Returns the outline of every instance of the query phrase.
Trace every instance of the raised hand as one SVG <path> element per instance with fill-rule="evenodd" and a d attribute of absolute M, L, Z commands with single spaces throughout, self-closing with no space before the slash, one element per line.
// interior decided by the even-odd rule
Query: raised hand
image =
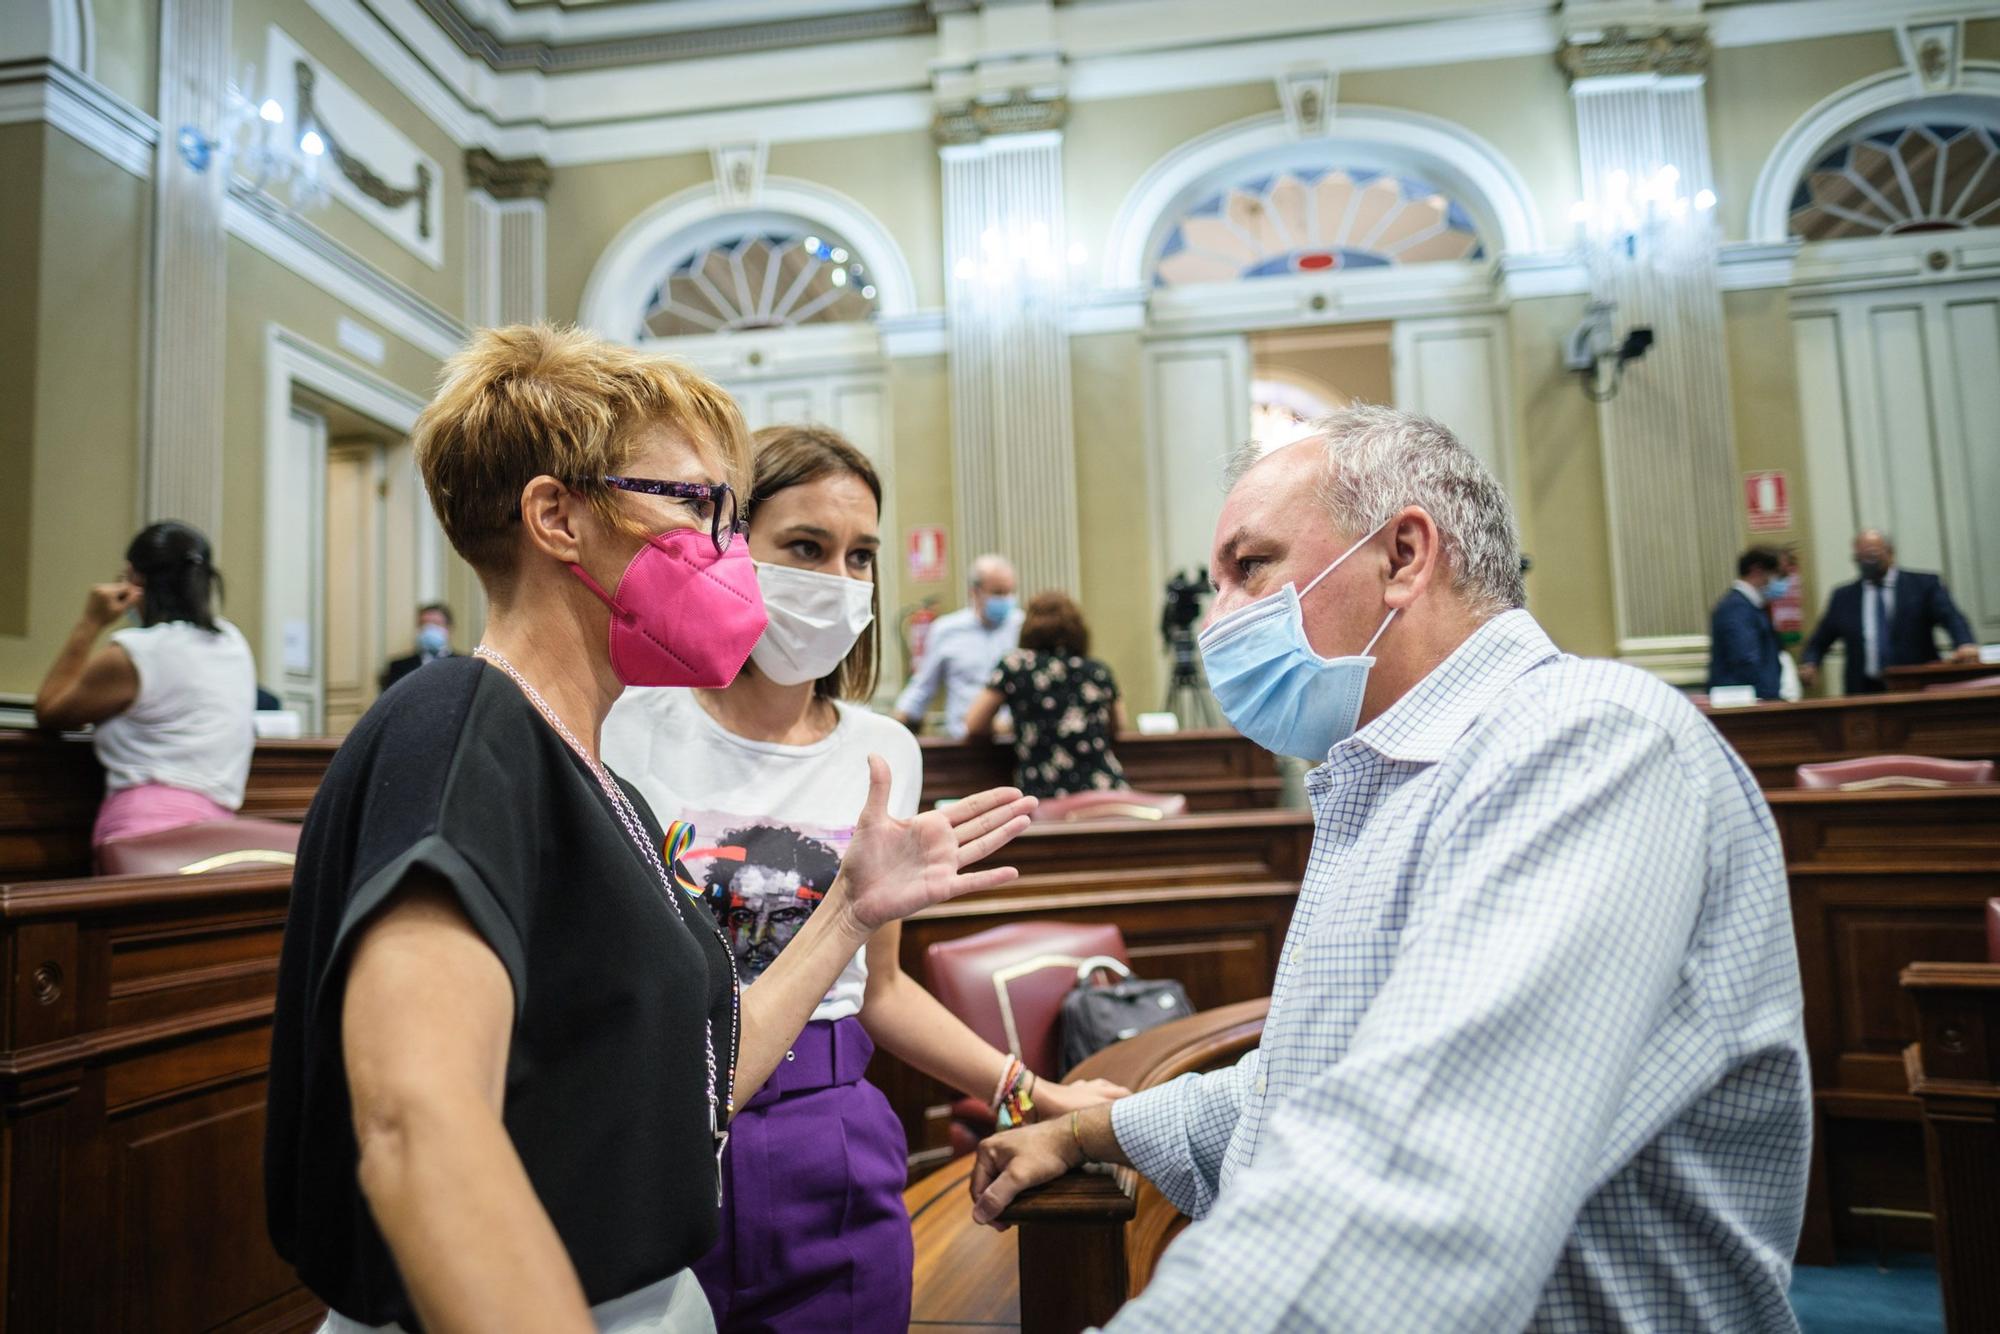
<path fill-rule="evenodd" d="M 1012 788 L 991 789 L 958 802 L 941 811 L 924 812 L 907 821 L 888 815 L 889 767 L 880 756 L 869 755 L 869 796 L 841 865 L 855 921 L 869 931 L 961 894 L 997 888 L 1018 877 L 1014 867 L 1000 867 L 967 874 L 962 869 L 996 852 L 1026 828 L 1036 800 Z"/>
<path fill-rule="evenodd" d="M 87 597 L 84 618 L 99 627 L 110 624 L 126 613 L 142 596 L 142 589 L 129 582 L 121 582 L 93 585 Z"/>

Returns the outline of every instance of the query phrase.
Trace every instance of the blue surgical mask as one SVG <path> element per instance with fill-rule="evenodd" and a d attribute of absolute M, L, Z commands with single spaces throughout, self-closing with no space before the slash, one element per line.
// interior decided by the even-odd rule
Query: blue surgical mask
<path fill-rule="evenodd" d="M 448 631 L 443 627 L 433 624 L 427 624 L 420 627 L 417 634 L 417 644 L 420 652 L 434 655 L 443 653 L 448 649 L 449 639 Z"/>
<path fill-rule="evenodd" d="M 1209 684 L 1229 722 L 1247 738 L 1273 752 L 1323 762 L 1334 747 L 1356 729 L 1372 659 L 1369 653 L 1396 614 L 1392 609 L 1360 655 L 1328 659 L 1312 649 L 1304 627 L 1301 599 L 1382 529 L 1378 527 L 1331 563 L 1301 591 L 1294 582 L 1218 620 L 1203 631 L 1198 641 Z"/>
<path fill-rule="evenodd" d="M 1765 587 L 1764 594 L 1767 601 L 1775 602 L 1783 599 L 1789 595 L 1793 585 L 1793 579 L 1789 576 L 1783 576 L 1771 580 Z"/>
<path fill-rule="evenodd" d="M 985 598 L 982 617 L 986 625 L 991 628 L 996 628 L 1005 623 L 1015 610 L 1016 600 L 1013 595 L 990 595 Z"/>

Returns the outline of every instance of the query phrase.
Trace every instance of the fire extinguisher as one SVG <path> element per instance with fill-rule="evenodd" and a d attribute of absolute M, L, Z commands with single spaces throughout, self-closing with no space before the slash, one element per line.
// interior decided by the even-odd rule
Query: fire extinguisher
<path fill-rule="evenodd" d="M 899 628 L 903 654 L 903 675 L 906 680 L 914 674 L 915 666 L 922 658 L 931 624 L 938 616 L 938 598 L 931 596 L 914 605 L 906 606 L 899 615 Z"/>

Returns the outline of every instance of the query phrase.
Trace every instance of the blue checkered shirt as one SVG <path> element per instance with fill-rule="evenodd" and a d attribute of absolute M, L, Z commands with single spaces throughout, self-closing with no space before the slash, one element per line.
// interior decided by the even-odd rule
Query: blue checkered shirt
<path fill-rule="evenodd" d="M 1631 667 L 1561 655 L 1526 611 L 1495 617 L 1377 720 L 1337 746 L 1307 780 L 1317 829 L 1260 1046 L 1227 1071 L 1184 1077 L 1115 1105 L 1114 1133 L 1136 1166 L 1196 1222 L 1166 1253 L 1145 1293 L 1122 1310 L 1111 1330 L 1631 1331 L 1796 1331 L 1786 1294 L 1805 1198 L 1812 1121 L 1799 981 L 1779 838 L 1752 776 L 1679 693 Z"/>

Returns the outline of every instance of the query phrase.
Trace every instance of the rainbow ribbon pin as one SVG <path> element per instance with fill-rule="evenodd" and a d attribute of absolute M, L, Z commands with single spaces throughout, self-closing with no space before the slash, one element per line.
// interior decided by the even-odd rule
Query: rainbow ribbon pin
<path fill-rule="evenodd" d="M 673 880 L 684 892 L 698 899 L 702 891 L 687 871 L 682 858 L 693 843 L 697 830 L 691 822 L 675 820 L 668 823 L 665 833 L 663 852 Z"/>

